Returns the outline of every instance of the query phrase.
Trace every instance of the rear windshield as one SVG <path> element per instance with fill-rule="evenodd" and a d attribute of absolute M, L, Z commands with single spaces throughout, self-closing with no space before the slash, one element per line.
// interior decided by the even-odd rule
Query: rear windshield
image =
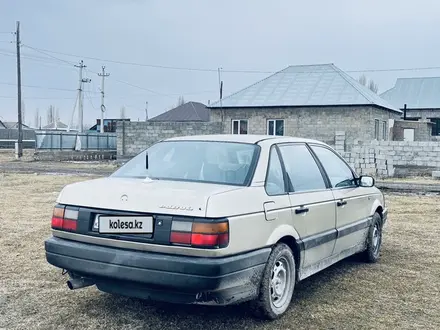
<path fill-rule="evenodd" d="M 132 159 L 114 173 L 112 177 L 142 178 L 202 182 L 235 185 L 247 185 L 251 180 L 257 159 L 259 150 L 258 145 L 250 144 L 223 142 L 201 141 L 166 141 L 155 144 Z M 146 166 L 148 158 L 148 170 Z"/>

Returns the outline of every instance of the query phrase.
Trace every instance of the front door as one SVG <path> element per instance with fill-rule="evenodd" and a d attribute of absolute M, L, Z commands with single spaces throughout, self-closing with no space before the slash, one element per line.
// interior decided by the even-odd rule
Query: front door
<path fill-rule="evenodd" d="M 292 144 L 283 144 L 279 145 L 282 158 L 288 178 L 289 186 L 289 194 L 293 224 L 301 239 L 301 247 L 303 251 L 302 266 L 303 269 L 311 266 L 332 255 L 335 244 L 336 236 L 336 220 L 335 203 L 332 192 L 328 189 L 321 172 L 315 160 L 306 145 L 301 143 L 294 143 Z"/>
<path fill-rule="evenodd" d="M 329 148 L 323 146 L 311 145 L 311 148 L 321 163 L 328 177 L 336 203 L 336 227 L 338 235 L 333 254 L 337 255 L 344 251 L 357 247 L 364 244 L 369 225 L 370 215 L 371 210 L 374 199 L 368 194 L 369 190 L 358 186 L 353 173 L 349 166 L 345 163 L 341 157 Z"/>

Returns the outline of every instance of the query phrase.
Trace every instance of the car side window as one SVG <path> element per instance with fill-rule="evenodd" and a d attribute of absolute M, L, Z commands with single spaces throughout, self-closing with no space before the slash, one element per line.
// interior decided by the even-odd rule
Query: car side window
<path fill-rule="evenodd" d="M 334 152 L 327 148 L 319 146 L 310 146 L 320 161 L 324 168 L 326 172 L 332 186 L 336 188 L 347 187 L 351 187 L 356 186 L 356 181 L 351 170 L 339 156 Z"/>
<path fill-rule="evenodd" d="M 285 185 L 282 167 L 276 148 L 272 147 L 270 152 L 268 168 L 266 182 L 265 186 L 267 194 L 271 196 L 276 195 L 284 194 L 286 193 L 285 189 Z"/>
<path fill-rule="evenodd" d="M 303 144 L 292 144 L 290 145 L 284 145 L 280 146 L 281 156 L 283 160 L 286 170 L 294 191 L 296 192 L 314 190 L 326 189 L 326 185 L 321 172 L 315 160 L 307 147 Z"/>

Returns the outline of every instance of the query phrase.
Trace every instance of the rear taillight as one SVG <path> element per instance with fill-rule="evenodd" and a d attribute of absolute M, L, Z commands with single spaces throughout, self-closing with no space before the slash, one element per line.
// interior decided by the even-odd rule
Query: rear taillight
<path fill-rule="evenodd" d="M 175 244 L 203 248 L 225 248 L 229 243 L 229 225 L 227 221 L 219 222 L 201 222 L 179 221 L 173 220 L 171 228 L 170 243 Z"/>
<path fill-rule="evenodd" d="M 51 228 L 56 229 L 70 231 L 76 231 L 77 229 L 78 210 L 75 210 L 67 208 L 66 207 L 57 205 L 54 209 L 51 224 Z"/>

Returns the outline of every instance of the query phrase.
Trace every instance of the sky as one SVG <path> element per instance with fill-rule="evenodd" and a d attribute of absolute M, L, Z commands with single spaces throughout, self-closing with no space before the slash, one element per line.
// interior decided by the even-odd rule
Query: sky
<path fill-rule="evenodd" d="M 121 107 L 125 107 L 125 116 L 133 120 L 145 120 L 146 101 L 150 118 L 168 110 L 177 104 L 179 96 L 183 96 L 185 101 L 214 102 L 219 96 L 218 68 L 222 68 L 223 95 L 227 96 L 264 78 L 271 73 L 292 65 L 333 63 L 357 79 L 364 69 L 367 77 L 378 83 L 380 93 L 392 87 L 398 77 L 440 76 L 439 0 L 307 0 L 224 0 L 220 1 L 200 0 L 0 0 L 0 121 L 17 121 L 17 79 L 14 34 L 17 20 L 21 25 L 21 41 L 23 100 L 25 111 L 25 123 L 34 126 L 37 109 L 45 125 L 47 109 L 52 105 L 58 109 L 61 120 L 67 124 L 73 117 L 73 124 L 78 123 L 78 110 L 75 106 L 79 81 L 79 70 L 74 65 L 84 59 L 84 76 L 92 81 L 84 84 L 84 123 L 92 126 L 100 116 L 100 94 L 101 78 L 97 74 L 104 65 L 110 76 L 105 79 L 105 117 L 120 118 Z M 421 70 L 429 67 L 439 67 L 438 69 Z"/>

